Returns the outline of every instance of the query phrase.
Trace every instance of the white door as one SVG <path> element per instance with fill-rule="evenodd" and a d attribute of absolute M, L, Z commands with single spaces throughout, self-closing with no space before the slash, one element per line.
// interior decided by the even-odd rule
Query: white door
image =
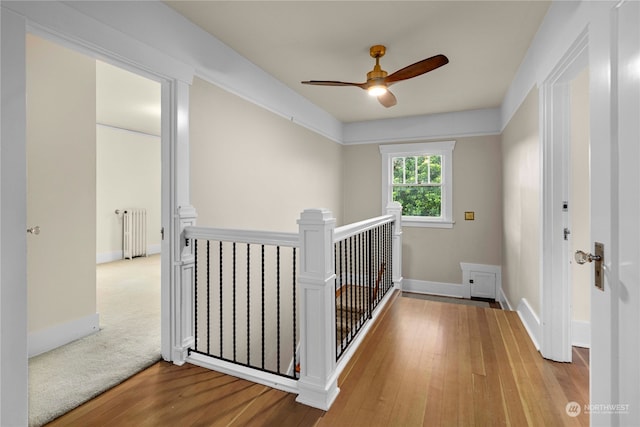
<path fill-rule="evenodd" d="M 470 274 L 471 297 L 489 298 L 495 300 L 496 298 L 496 274 L 492 273 L 475 271 L 471 271 Z"/>
<path fill-rule="evenodd" d="M 27 227 L 40 227 L 40 234 L 29 234 L 27 241 L 27 272 L 29 355 L 37 354 L 97 330 L 95 258 L 96 237 L 95 220 L 96 185 L 95 176 L 95 119 L 96 115 L 95 60 L 86 56 L 36 36 L 27 35 Z"/>
<path fill-rule="evenodd" d="M 591 412 L 591 425 L 640 425 L 640 370 L 638 362 L 640 351 L 640 176 L 639 168 L 640 156 L 640 3 L 633 1 L 619 2 L 595 21 L 592 30 L 602 41 L 592 48 L 593 63 L 600 67 L 592 76 L 591 94 L 598 97 L 591 102 L 592 127 L 591 132 L 591 208 L 592 242 L 604 243 L 604 291 L 591 286 L 591 328 L 592 344 L 590 358 L 591 404 L 611 406 Z"/>
<path fill-rule="evenodd" d="M 613 412 L 613 425 L 640 425 L 640 223 L 640 3 L 628 0 L 615 9 L 615 21 L 618 49 L 612 57 L 618 60 L 613 69 L 617 77 L 617 90 L 614 94 L 617 106 L 612 115 L 616 121 L 612 124 L 617 131 L 612 140 L 612 229 L 615 240 L 604 250 L 609 270 L 604 273 L 609 280 L 609 286 L 604 297 L 601 292 L 595 289 L 591 292 L 611 306 L 611 326 L 609 331 L 594 331 L 594 339 L 609 340 L 611 347 L 611 357 L 609 361 L 613 375 L 611 381 L 614 388 L 609 403 L 620 405 Z M 594 161 L 594 174 L 597 165 Z"/>

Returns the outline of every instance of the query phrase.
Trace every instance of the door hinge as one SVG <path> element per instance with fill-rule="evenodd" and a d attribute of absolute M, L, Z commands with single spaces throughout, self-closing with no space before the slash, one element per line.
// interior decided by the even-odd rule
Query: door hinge
<path fill-rule="evenodd" d="M 572 233 L 571 232 L 568 228 L 564 228 L 564 232 L 563 230 L 564 235 L 564 239 L 565 241 L 568 240 L 568 235 Z"/>
<path fill-rule="evenodd" d="M 161 227 L 161 240 L 164 240 L 164 227 Z"/>

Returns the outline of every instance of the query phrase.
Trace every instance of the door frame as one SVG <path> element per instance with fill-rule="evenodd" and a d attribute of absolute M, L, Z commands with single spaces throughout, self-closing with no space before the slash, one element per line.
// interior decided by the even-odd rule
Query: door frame
<path fill-rule="evenodd" d="M 565 53 L 541 86 L 540 90 L 541 104 L 541 173 L 542 180 L 541 215 L 542 222 L 541 245 L 541 338 L 540 351 L 545 358 L 562 362 L 572 362 L 571 323 L 571 289 L 567 242 L 564 238 L 564 228 L 568 226 L 568 214 L 562 210 L 562 201 L 567 201 L 569 192 L 570 120 L 570 98 L 569 83 L 581 71 L 590 64 L 588 50 L 589 45 L 588 30 L 584 29 Z"/>
<path fill-rule="evenodd" d="M 169 293 L 171 272 L 171 244 L 173 235 L 172 231 L 171 212 L 172 201 L 175 200 L 175 189 L 173 185 L 172 173 L 175 169 L 173 164 L 174 152 L 172 146 L 175 139 L 172 133 L 173 125 L 172 125 L 175 108 L 171 108 L 175 102 L 174 95 L 174 81 L 160 74 L 144 69 L 134 61 L 121 58 L 112 53 L 107 53 L 83 46 L 79 40 L 70 40 L 66 38 L 62 38 L 42 28 L 27 26 L 27 32 L 84 55 L 94 60 L 99 60 L 140 76 L 160 83 L 161 89 L 161 227 L 165 229 L 165 237 L 161 242 L 161 353 L 164 360 L 171 360 L 171 347 L 170 316 L 164 315 L 171 310 L 171 291 Z"/>
<path fill-rule="evenodd" d="M 27 32 L 85 55 L 95 60 L 99 60 L 157 82 L 161 84 L 161 226 L 165 231 L 165 238 L 161 242 L 161 352 L 163 359 L 168 361 L 172 360 L 172 337 L 170 320 L 172 316 L 168 315 L 172 307 L 170 287 L 171 287 L 171 250 L 175 239 L 173 231 L 174 225 L 172 221 L 171 208 L 175 202 L 176 180 L 173 175 L 176 171 L 174 146 L 177 137 L 174 132 L 176 111 L 176 81 L 158 73 L 147 70 L 133 60 L 127 60 L 119 57 L 114 53 L 107 53 L 86 47 L 78 40 L 70 40 L 59 36 L 42 28 L 27 26 Z M 179 107 L 184 108 L 184 104 Z"/>
<path fill-rule="evenodd" d="M 179 209 L 189 207 L 189 87 L 195 74 L 193 68 L 114 29 L 90 18 L 67 5 L 59 3 L 2 2 L 0 6 L 2 52 L 2 68 L 0 120 L 2 124 L 0 186 L 0 204 L 3 208 L 0 218 L 0 256 L 2 260 L 0 274 L 0 425 L 28 425 L 28 371 L 26 269 L 26 75 L 25 61 L 27 33 L 32 33 L 77 51 L 161 82 L 162 124 L 162 225 L 165 229 L 165 238 L 162 242 L 161 347 L 162 357 L 170 362 L 176 357 L 175 347 L 182 347 L 177 341 L 180 304 L 176 297 L 179 286 L 181 253 L 180 236 L 182 232 Z"/>

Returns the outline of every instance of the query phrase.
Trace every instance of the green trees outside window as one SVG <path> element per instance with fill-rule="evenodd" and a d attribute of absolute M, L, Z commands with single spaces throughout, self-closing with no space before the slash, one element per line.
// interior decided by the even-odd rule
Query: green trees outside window
<path fill-rule="evenodd" d="M 393 201 L 399 202 L 403 207 L 403 215 L 410 216 L 442 217 L 442 156 L 438 155 L 423 156 L 393 157 L 392 162 L 393 175 L 392 186 L 392 193 Z"/>

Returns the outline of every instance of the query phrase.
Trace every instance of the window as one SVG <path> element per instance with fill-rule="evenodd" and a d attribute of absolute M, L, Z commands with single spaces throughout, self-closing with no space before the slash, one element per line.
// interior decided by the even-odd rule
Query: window
<path fill-rule="evenodd" d="M 387 204 L 392 201 L 398 201 L 403 207 L 403 225 L 414 226 L 449 228 L 453 227 L 452 212 L 452 160 L 455 141 L 405 144 L 381 145 L 380 149 L 382 160 L 382 192 L 383 212 Z"/>

